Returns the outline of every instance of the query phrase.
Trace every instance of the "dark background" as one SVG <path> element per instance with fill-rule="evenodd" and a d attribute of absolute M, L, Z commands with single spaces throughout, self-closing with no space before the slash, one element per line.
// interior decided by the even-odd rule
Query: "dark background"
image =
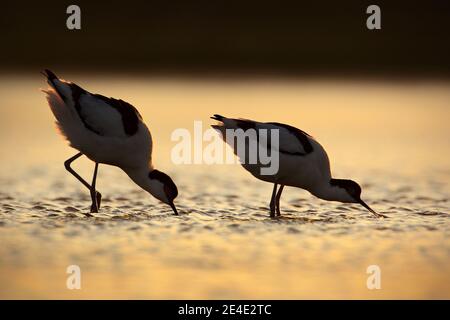
<path fill-rule="evenodd" d="M 51 1 L 45 0 L 30 3 L 15 1 L 1 4 L 0 33 L 1 37 L 0 66 L 3 71 L 16 72 L 45 68 L 63 68 L 96 72 L 105 71 L 122 72 L 219 74 L 224 73 L 239 73 L 278 74 L 302 76 L 314 74 L 337 75 L 369 75 L 450 77 L 450 0 L 418 1 L 188 1 Z M 72 32 L 66 28 L 66 7 L 74 3 L 81 7 L 82 30 Z M 373 31 L 366 29 L 366 7 L 374 3 L 381 7 L 382 29 Z"/>

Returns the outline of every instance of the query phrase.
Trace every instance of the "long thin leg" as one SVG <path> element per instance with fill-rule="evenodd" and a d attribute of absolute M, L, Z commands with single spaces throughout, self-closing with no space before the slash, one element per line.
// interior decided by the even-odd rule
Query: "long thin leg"
<path fill-rule="evenodd" d="M 281 196 L 284 186 L 285 185 L 281 185 L 276 196 L 276 203 L 275 208 L 276 206 L 276 212 L 277 216 L 280 216 L 281 215 L 280 210 L 280 200 Z"/>
<path fill-rule="evenodd" d="M 274 186 L 271 199 L 270 206 L 270 217 L 275 217 L 275 209 L 276 205 L 275 200 L 277 188 L 277 184 L 275 182 Z"/>
<path fill-rule="evenodd" d="M 68 171 L 75 177 L 87 188 L 91 191 L 91 185 L 87 182 L 77 173 L 70 166 L 73 161 L 84 155 L 80 152 L 75 155 L 64 162 L 64 165 L 67 171 Z M 101 195 L 100 193 L 96 191 L 97 207 L 98 210 L 100 208 L 101 200 Z"/>
<path fill-rule="evenodd" d="M 91 186 L 77 173 L 70 167 L 70 164 L 84 154 L 81 153 L 81 152 L 70 158 L 64 162 L 64 165 L 67 171 L 68 171 L 74 176 L 85 186 L 90 190 L 91 190 Z"/>
<path fill-rule="evenodd" d="M 91 207 L 91 213 L 97 213 L 99 208 L 98 198 L 96 190 L 95 191 L 96 185 L 96 181 L 98 169 L 98 164 L 96 161 L 95 165 L 93 177 L 90 191 L 91 195 L 92 204 Z"/>

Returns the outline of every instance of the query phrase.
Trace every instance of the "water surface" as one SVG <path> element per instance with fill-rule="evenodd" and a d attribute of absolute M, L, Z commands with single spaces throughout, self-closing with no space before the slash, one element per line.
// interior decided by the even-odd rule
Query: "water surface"
<path fill-rule="evenodd" d="M 100 166 L 98 186 L 104 197 L 102 210 L 91 219 L 84 215 L 89 209 L 89 193 L 63 168 L 63 161 L 76 153 L 55 134 L 52 116 L 38 87 L 45 87 L 41 77 L 3 75 L 0 79 L 0 144 L 2 151 L 0 162 L 0 298 L 358 298 L 450 298 L 449 184 L 450 172 L 448 164 L 450 145 L 447 121 L 450 115 L 450 85 L 446 83 L 416 82 L 396 83 L 318 80 L 310 81 L 254 80 L 250 81 L 135 78 L 119 76 L 92 77 L 88 75 L 68 74 L 64 76 L 93 91 L 126 100 L 138 107 L 151 130 L 155 141 L 154 154 L 157 167 L 168 172 L 178 184 L 180 195 L 176 200 L 181 216 L 171 216 L 171 209 L 158 202 L 136 186 L 117 168 Z M 328 151 L 335 177 L 358 180 L 363 186 L 363 197 L 370 205 L 390 219 L 377 219 L 359 206 L 322 201 L 299 189 L 287 188 L 282 197 L 282 218 L 273 220 L 267 216 L 272 186 L 254 179 L 238 165 L 175 165 L 170 161 L 171 131 L 181 127 L 193 130 L 193 120 L 203 120 L 205 125 L 213 123 L 207 118 L 214 113 L 270 121 L 284 122 L 301 128 L 315 137 Z M 80 265 L 82 272 L 82 290 L 67 290 L 67 265 Z M 366 286 L 368 265 L 379 265 L 382 272 L 382 290 L 368 290 Z M 73 166 L 89 180 L 94 166 L 88 159 L 81 159 Z"/>

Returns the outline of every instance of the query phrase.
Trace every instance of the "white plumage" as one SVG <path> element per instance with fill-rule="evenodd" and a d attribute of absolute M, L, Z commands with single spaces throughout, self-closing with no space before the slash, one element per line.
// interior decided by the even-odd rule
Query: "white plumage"
<path fill-rule="evenodd" d="M 255 142 L 258 148 L 263 148 L 263 154 L 267 154 L 268 148 L 279 155 L 279 170 L 274 174 L 269 175 L 261 173 L 261 169 L 266 166 L 259 161 L 253 164 L 241 159 L 242 166 L 254 176 L 259 179 L 274 184 L 270 205 L 270 216 L 280 215 L 279 202 L 284 186 L 289 186 L 301 188 L 322 199 L 332 201 L 338 201 L 346 203 L 358 203 L 362 205 L 379 218 L 384 216 L 373 211 L 361 198 L 361 187 L 355 182 L 351 180 L 332 178 L 328 156 L 323 147 L 311 136 L 299 129 L 282 123 L 264 123 L 251 120 L 229 118 L 219 115 L 214 115 L 211 119 L 218 120 L 220 124 L 211 126 L 219 131 L 224 141 L 228 142 L 226 138 L 227 130 L 234 130 L 241 129 L 245 132 L 251 128 L 258 133 L 262 130 L 278 130 L 279 138 L 278 143 L 265 139 L 261 139 L 259 135 L 247 135 L 246 145 L 246 155 L 250 152 L 259 152 L 259 150 L 250 150 L 251 141 L 257 137 Z M 238 155 L 236 146 L 234 145 L 234 152 Z M 280 187 L 277 192 L 278 184 Z"/>
<path fill-rule="evenodd" d="M 178 193 L 176 186 L 170 177 L 154 168 L 152 162 L 152 137 L 139 112 L 130 104 L 125 101 L 90 93 L 73 83 L 62 80 L 49 70 L 42 72 L 47 78 L 50 89 L 43 90 L 47 95 L 48 103 L 56 119 L 57 125 L 61 133 L 69 142 L 72 147 L 81 152 L 65 162 L 66 168 L 90 190 L 92 199 L 91 212 L 97 212 L 101 201 L 101 195 L 95 189 L 95 183 L 98 164 L 107 164 L 117 166 L 124 170 L 133 181 L 161 201 L 170 205 L 177 215 L 176 207 L 173 202 Z M 82 155 L 85 155 L 96 163 L 92 185 L 88 183 L 70 168 L 70 163 Z"/>

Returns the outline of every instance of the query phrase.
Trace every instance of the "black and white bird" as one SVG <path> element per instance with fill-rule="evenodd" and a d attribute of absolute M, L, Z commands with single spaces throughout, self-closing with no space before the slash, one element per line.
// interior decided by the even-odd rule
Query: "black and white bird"
<path fill-rule="evenodd" d="M 80 152 L 64 162 L 65 168 L 81 182 L 90 192 L 92 203 L 90 213 L 98 212 L 101 204 L 101 195 L 96 189 L 96 180 L 99 164 L 105 164 L 120 167 L 136 184 L 159 200 L 169 205 L 176 215 L 178 214 L 174 201 L 178 194 L 177 186 L 168 175 L 154 168 L 152 162 L 152 138 L 149 131 L 137 109 L 130 104 L 120 99 L 109 98 L 102 95 L 90 93 L 74 83 L 60 79 L 52 72 L 46 69 L 42 72 L 46 77 L 50 88 L 43 90 L 47 95 L 48 104 L 56 119 L 57 126 L 62 135 L 67 139 L 71 146 Z M 71 163 L 83 155 L 95 162 L 93 178 L 91 185 L 71 168 Z"/>
<path fill-rule="evenodd" d="M 280 199 L 284 186 L 290 186 L 304 189 L 321 199 L 346 203 L 359 203 L 377 217 L 386 217 L 372 210 L 361 198 L 361 188 L 355 181 L 344 179 L 334 179 L 331 175 L 329 160 L 326 151 L 313 137 L 301 130 L 286 124 L 271 122 L 266 123 L 249 120 L 228 118 L 217 114 L 210 118 L 221 122 L 211 127 L 219 131 L 224 141 L 232 143 L 234 153 L 239 156 L 234 139 L 226 139 L 227 129 L 234 130 L 241 129 L 245 132 L 251 128 L 257 132 L 262 129 L 266 131 L 278 130 L 279 138 L 278 148 L 273 141 L 258 139 L 259 135 L 245 135 L 250 139 L 256 139 L 257 148 L 263 148 L 279 153 L 279 167 L 277 173 L 270 175 L 262 175 L 260 169 L 264 166 L 261 162 L 251 163 L 241 160 L 242 166 L 254 176 L 259 179 L 274 184 L 270 205 L 270 217 L 280 216 Z M 251 140 L 246 140 L 245 151 L 248 157 Z M 253 151 L 259 152 L 255 148 Z M 278 184 L 280 186 L 277 192 Z"/>

